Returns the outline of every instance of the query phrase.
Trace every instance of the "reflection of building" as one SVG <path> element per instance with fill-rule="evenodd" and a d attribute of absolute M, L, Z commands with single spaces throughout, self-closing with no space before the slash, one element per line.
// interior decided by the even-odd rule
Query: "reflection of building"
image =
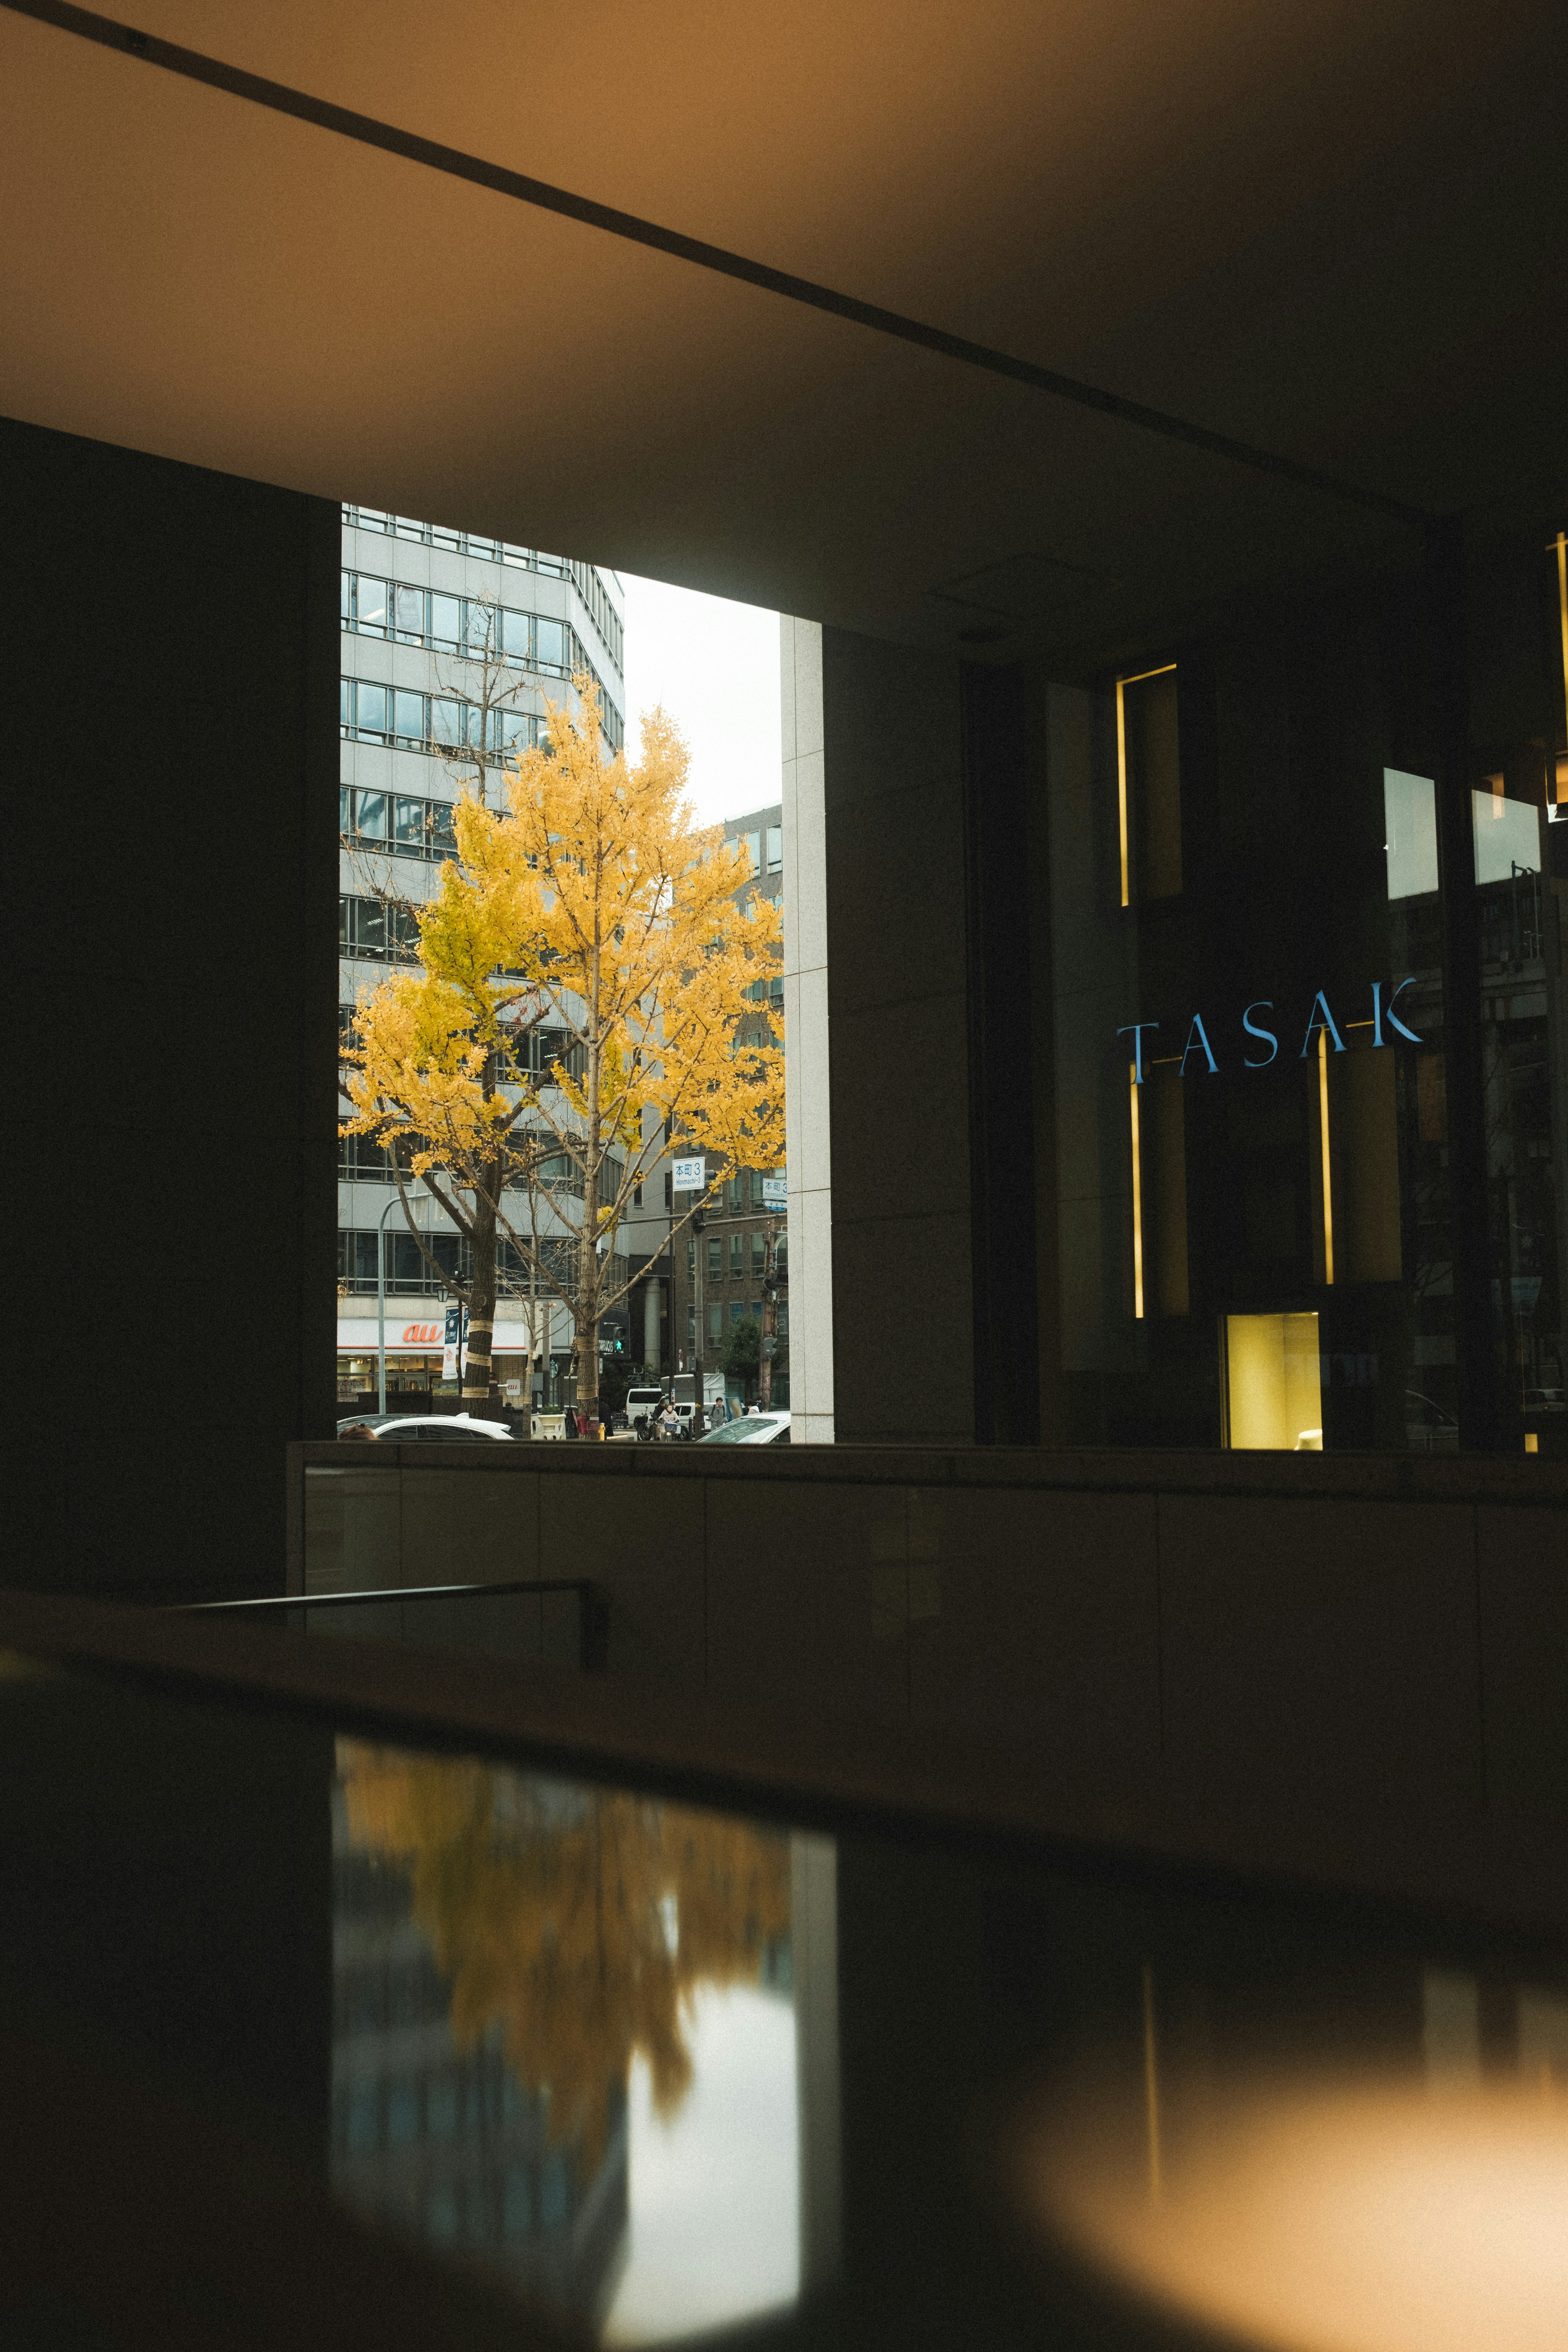
<path fill-rule="evenodd" d="M 529 2289 L 593 2317 L 607 2307 L 624 2251 L 627 2217 L 627 2157 L 625 2084 L 612 2085 L 605 2151 L 586 2179 L 576 2151 L 550 2144 L 545 2098 L 521 2087 L 504 2058 L 500 2027 L 489 2026 L 473 2050 L 458 2051 L 449 2026 L 450 1989 L 437 1975 L 428 1939 L 414 1919 L 408 1873 L 350 1844 L 339 1790 L 334 1797 L 331 2180 L 344 2201 L 457 2253 L 504 2270 Z"/>
<path fill-rule="evenodd" d="M 747 1318 L 761 1322 L 770 1238 L 774 1244 L 778 1308 L 778 1344 L 773 1370 L 773 1402 L 789 1404 L 787 1224 L 784 1212 L 764 1203 L 761 1172 L 742 1171 L 714 1190 L 701 1214 L 700 1230 L 689 1229 L 675 1241 L 672 1285 L 676 1360 L 680 1371 L 690 1371 L 700 1353 L 706 1376 L 719 1373 L 729 1334 Z M 724 822 L 725 843 L 745 842 L 751 862 L 751 877 L 735 895 L 743 902 L 755 894 L 775 902 L 783 898 L 783 805 L 776 804 Z M 773 1036 L 768 1015 L 783 1004 L 782 973 L 754 987 L 760 1012 L 740 1030 L 742 1042 Z"/>

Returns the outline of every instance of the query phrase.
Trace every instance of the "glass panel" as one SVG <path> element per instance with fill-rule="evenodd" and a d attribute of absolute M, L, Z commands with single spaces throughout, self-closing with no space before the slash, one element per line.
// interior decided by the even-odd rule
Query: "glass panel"
<path fill-rule="evenodd" d="M 713 1282 L 722 1279 L 722 1244 L 718 1237 L 710 1237 L 708 1242 L 707 1252 L 707 1264 L 708 1278 Z"/>
<path fill-rule="evenodd" d="M 384 734 L 388 728 L 389 709 L 389 691 L 384 686 L 362 680 L 357 683 L 355 694 L 355 723 L 360 732 Z"/>
<path fill-rule="evenodd" d="M 363 839 L 384 840 L 387 835 L 388 803 L 384 793 L 361 791 L 356 793 L 356 830 Z"/>
<path fill-rule="evenodd" d="M 782 871 L 782 826 L 769 826 L 766 830 L 766 869 L 769 875 Z"/>
<path fill-rule="evenodd" d="M 500 712 L 500 742 L 504 750 L 513 751 L 529 748 L 531 737 L 531 720 L 529 713 L 512 710 Z"/>
<path fill-rule="evenodd" d="M 340 834 L 348 834 L 352 824 L 352 793 L 348 787 L 340 787 Z"/>
<path fill-rule="evenodd" d="M 1539 819 L 1535 805 L 1505 797 L 1502 775 L 1489 780 L 1489 789 L 1471 793 L 1476 881 L 1479 887 L 1499 882 L 1509 883 L 1517 876 L 1539 873 L 1541 866 Z"/>
<path fill-rule="evenodd" d="M 352 617 L 353 612 L 352 593 L 353 574 L 344 570 L 341 574 L 341 618 L 348 622 Z"/>
<path fill-rule="evenodd" d="M 451 551 L 459 551 L 461 545 L 461 534 L 449 527 L 431 526 L 429 533 L 430 543 Z"/>
<path fill-rule="evenodd" d="M 400 845 L 420 850 L 425 846 L 426 835 L 426 802 L 418 798 L 398 797 L 395 803 L 394 838 Z"/>
<path fill-rule="evenodd" d="M 429 602 L 429 630 L 432 645 L 449 650 L 457 650 L 462 628 L 462 602 L 456 597 L 432 593 Z"/>
<path fill-rule="evenodd" d="M 340 677 L 340 725 L 344 728 L 353 727 L 353 681 Z"/>
<path fill-rule="evenodd" d="M 522 547 L 502 542 L 501 560 L 506 563 L 523 569 L 531 568 L 532 560 L 531 551 Z"/>
<path fill-rule="evenodd" d="M 1385 768 L 1384 777 L 1387 897 L 1391 900 L 1436 891 L 1438 886 L 1435 784 L 1431 779 Z"/>
<path fill-rule="evenodd" d="M 438 854 L 456 855 L 457 846 L 454 826 L 454 808 L 452 803 L 434 802 L 429 804 L 430 835 L 432 845 Z"/>
<path fill-rule="evenodd" d="M 454 698 L 433 697 L 430 705 L 430 739 L 436 745 L 455 748 L 463 740 L 463 705 Z"/>
<path fill-rule="evenodd" d="M 531 659 L 531 614 L 510 608 L 502 608 L 500 614 L 502 648 L 508 659 L 525 665 Z"/>
<path fill-rule="evenodd" d="M 495 640 L 496 620 L 496 608 L 482 600 L 467 600 L 465 610 L 466 633 L 464 645 L 469 656 L 476 659 L 486 658 Z"/>
<path fill-rule="evenodd" d="M 361 898 L 354 901 L 354 941 L 357 951 L 367 956 L 380 957 L 384 955 L 386 945 L 385 907 L 380 900 Z"/>
<path fill-rule="evenodd" d="M 497 557 L 496 542 L 491 539 L 469 535 L 467 540 L 467 552 L 480 560 L 494 562 Z"/>
<path fill-rule="evenodd" d="M 540 616 L 535 619 L 536 667 L 563 671 L 566 660 L 566 632 L 563 623 Z"/>
<path fill-rule="evenodd" d="M 387 582 L 359 574 L 355 581 L 355 608 L 358 624 L 363 628 L 384 628 L 387 619 Z"/>
<path fill-rule="evenodd" d="M 396 583 L 394 587 L 394 620 L 398 635 L 423 640 L 426 631 L 426 592 L 421 588 Z"/>
<path fill-rule="evenodd" d="M 1232 1449 L 1322 1451 L 1322 1390 L 1319 1349 L 1319 1318 L 1315 1313 L 1229 1316 L 1226 1323 L 1228 1433 Z"/>
<path fill-rule="evenodd" d="M 394 730 L 399 739 L 405 742 L 422 744 L 426 739 L 426 699 L 423 694 L 397 688 L 394 700 Z"/>
<path fill-rule="evenodd" d="M 399 515 L 390 520 L 397 536 L 419 542 L 425 542 L 429 537 L 427 526 L 420 520 Z"/>

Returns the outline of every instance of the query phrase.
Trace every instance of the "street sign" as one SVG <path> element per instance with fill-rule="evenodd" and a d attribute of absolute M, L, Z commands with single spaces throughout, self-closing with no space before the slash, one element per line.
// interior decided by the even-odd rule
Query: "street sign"
<path fill-rule="evenodd" d="M 762 1183 L 763 1207 L 784 1210 L 787 1204 L 787 1180 L 784 1174 L 764 1174 Z"/>
<path fill-rule="evenodd" d="M 672 1187 L 677 1192 L 701 1192 L 706 1187 L 705 1160 L 703 1157 L 676 1158 L 672 1164 Z"/>

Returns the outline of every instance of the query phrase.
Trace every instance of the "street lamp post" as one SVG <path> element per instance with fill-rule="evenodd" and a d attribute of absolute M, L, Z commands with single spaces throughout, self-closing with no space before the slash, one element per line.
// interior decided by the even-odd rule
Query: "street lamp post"
<path fill-rule="evenodd" d="M 386 1387 L 385 1315 L 386 1241 L 385 1222 L 392 1210 L 400 1205 L 400 1197 L 395 1192 L 383 1210 L 378 1225 L 377 1245 L 378 1397 L 378 1412 L 384 1417 L 387 1412 Z"/>
<path fill-rule="evenodd" d="M 378 1412 L 383 1417 L 387 1413 L 386 1389 L 385 1306 L 386 1289 L 385 1241 L 386 1218 L 401 1204 L 401 1194 L 395 1192 L 384 1209 L 379 1221 L 377 1239 Z M 423 1201 L 416 1201 L 416 1213 L 423 1207 Z"/>

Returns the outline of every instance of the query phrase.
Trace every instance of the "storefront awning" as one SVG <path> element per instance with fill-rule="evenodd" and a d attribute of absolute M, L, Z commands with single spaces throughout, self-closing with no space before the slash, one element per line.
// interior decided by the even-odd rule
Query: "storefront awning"
<path fill-rule="evenodd" d="M 400 1302 L 395 1312 L 389 1307 L 385 1323 L 385 1343 L 388 1354 L 439 1354 L 443 1349 L 445 1327 L 444 1311 L 409 1315 L 405 1302 Z M 378 1342 L 378 1322 L 374 1317 L 339 1318 L 337 1344 L 339 1353 L 374 1354 Z M 494 1333 L 495 1354 L 524 1354 L 528 1352 L 528 1330 L 525 1323 L 497 1321 Z"/>

